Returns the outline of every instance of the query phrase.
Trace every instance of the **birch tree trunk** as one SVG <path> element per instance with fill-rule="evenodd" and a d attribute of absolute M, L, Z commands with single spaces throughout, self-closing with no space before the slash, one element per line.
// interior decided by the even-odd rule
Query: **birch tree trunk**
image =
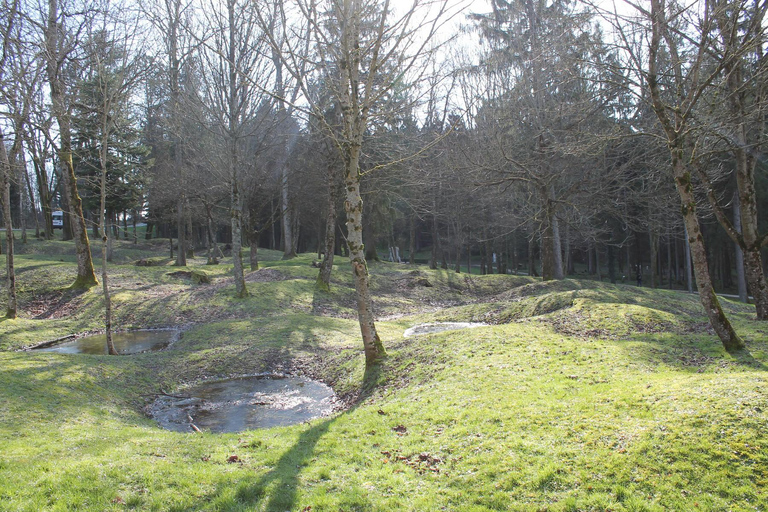
<path fill-rule="evenodd" d="M 358 317 L 362 335 L 367 368 L 386 354 L 376 329 L 372 307 L 372 302 L 369 289 L 369 276 L 363 241 L 363 203 L 360 191 L 359 157 L 361 146 L 359 142 L 350 146 L 345 179 L 346 191 L 345 209 L 347 216 L 347 245 L 349 249 L 349 256 L 352 266 L 357 296 Z"/>

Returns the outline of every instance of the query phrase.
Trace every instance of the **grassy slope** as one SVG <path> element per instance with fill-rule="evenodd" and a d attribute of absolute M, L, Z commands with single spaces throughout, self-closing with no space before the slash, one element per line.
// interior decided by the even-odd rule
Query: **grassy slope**
<path fill-rule="evenodd" d="M 33 315 L 0 323 L 0 510 L 307 510 L 389 510 L 768 510 L 768 327 L 751 321 L 750 307 L 726 301 L 725 308 L 747 340 L 752 356 L 730 357 L 709 331 L 696 298 L 679 293 L 577 281 L 546 283 L 518 276 L 466 276 L 420 268 L 416 277 L 409 266 L 378 264 L 372 266 L 379 325 L 390 356 L 362 388 L 363 364 L 348 265 L 340 262 L 330 296 L 314 292 L 310 256 L 283 263 L 278 254 L 264 251 L 265 269 L 249 275 L 252 297 L 236 302 L 228 265 L 202 268 L 214 277 L 212 285 L 195 286 L 185 279 L 167 275 L 174 267 L 112 266 L 118 326 L 129 327 L 189 324 L 181 340 L 166 352 L 126 357 L 78 356 L 14 351 L 18 347 L 68 334 L 98 329 L 101 315 L 99 290 L 75 296 L 62 291 L 75 274 L 66 243 L 38 244 L 18 258 L 21 308 Z M 351 401 L 348 411 L 298 426 L 223 435 L 173 433 L 160 430 L 140 412 L 158 390 L 174 391 L 203 378 L 246 374 L 281 368 L 322 378 Z M 401 332 L 415 323 L 438 320 L 480 320 L 495 325 L 403 340 Z M 120 261 L 164 254 L 165 245 L 146 243 L 140 247 L 120 246 Z M 427 278 L 433 287 L 417 285 L 417 278 Z M 241 462 L 226 463 L 235 454 Z"/>

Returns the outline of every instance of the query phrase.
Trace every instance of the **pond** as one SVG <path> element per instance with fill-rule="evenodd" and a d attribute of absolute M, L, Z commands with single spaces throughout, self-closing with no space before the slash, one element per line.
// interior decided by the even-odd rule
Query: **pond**
<path fill-rule="evenodd" d="M 405 337 L 436 333 L 445 331 L 463 329 L 479 327 L 488 325 L 483 323 L 465 322 L 436 322 L 434 323 L 426 323 L 417 325 L 406 330 L 403 335 Z"/>
<path fill-rule="evenodd" d="M 163 429 L 181 432 L 194 431 L 193 425 L 199 429 L 219 433 L 237 432 L 252 429 L 291 425 L 331 414 L 338 402 L 334 391 L 325 384 L 302 377 L 278 375 L 262 375 L 207 382 L 187 389 L 174 396 L 161 396 L 147 408 L 149 413 Z"/>
<path fill-rule="evenodd" d="M 179 333 L 178 329 L 154 329 L 152 330 L 141 330 L 113 333 L 113 341 L 116 349 L 120 355 L 128 355 L 162 350 L 178 339 Z M 80 354 L 107 355 L 106 334 L 82 337 L 72 341 L 36 350 L 68 354 Z"/>

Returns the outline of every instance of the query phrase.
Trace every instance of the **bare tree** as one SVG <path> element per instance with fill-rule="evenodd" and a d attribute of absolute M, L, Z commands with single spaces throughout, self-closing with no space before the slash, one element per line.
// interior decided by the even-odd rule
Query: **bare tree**
<path fill-rule="evenodd" d="M 255 134 L 266 120 L 264 116 L 258 116 L 259 109 L 269 97 L 256 84 L 264 84 L 270 80 L 269 65 L 273 62 L 264 56 L 267 50 L 264 37 L 261 33 L 256 10 L 253 4 L 236 0 L 227 0 L 223 5 L 213 2 L 207 7 L 205 16 L 212 31 L 211 36 L 201 49 L 204 69 L 202 76 L 207 114 L 212 121 L 212 131 L 222 142 L 225 148 L 224 157 L 219 159 L 223 164 L 230 190 L 230 221 L 232 236 L 232 253 L 237 297 L 246 297 L 248 293 L 244 277 L 242 258 L 243 224 L 243 179 L 241 169 L 250 167 L 243 155 L 246 148 L 244 142 Z"/>
<path fill-rule="evenodd" d="M 692 176 L 695 164 L 692 158 L 693 141 L 691 135 L 691 129 L 693 110 L 702 95 L 721 72 L 722 65 L 707 68 L 707 41 L 713 31 L 712 8 L 708 0 L 704 1 L 700 18 L 690 20 L 697 33 L 697 40 L 682 37 L 680 26 L 688 9 L 673 2 L 668 3 L 664 0 L 652 0 L 650 12 L 646 12 L 651 24 L 651 35 L 648 44 L 648 64 L 646 78 L 653 108 L 667 139 L 675 185 L 680 198 L 683 216 L 689 242 L 699 296 L 711 324 L 728 352 L 743 349 L 744 344 L 723 312 L 713 287 L 708 267 L 706 250 L 697 213 L 697 206 Z"/>
<path fill-rule="evenodd" d="M 11 205 L 10 188 L 12 173 L 12 166 L 8 155 L 3 130 L 0 126 L 0 194 L 2 195 L 3 215 L 5 225 L 6 243 L 6 270 L 7 276 L 8 298 L 6 309 L 6 317 L 12 319 L 17 317 L 17 304 L 14 259 L 14 242 L 13 227 L 11 215 Z M 5 71 L 14 37 L 17 32 L 14 26 L 20 22 L 18 18 L 19 1 L 17 0 L 11 2 L 3 1 L 3 8 L 0 17 L 0 29 L 2 37 L 2 53 L 0 57 L 0 87 L 5 92 L 10 84 L 6 83 L 7 77 Z"/>
<path fill-rule="evenodd" d="M 722 66 L 723 76 L 718 85 L 726 101 L 722 102 L 718 94 L 712 100 L 715 117 L 699 114 L 707 127 L 714 128 L 714 138 L 726 147 L 733 159 L 737 190 L 734 213 L 738 217 L 732 222 L 721 205 L 713 184 L 716 180 L 703 164 L 697 166 L 698 174 L 707 188 L 707 196 L 719 222 L 736 245 L 743 261 L 748 287 L 755 301 L 758 320 L 768 320 L 768 288 L 763 269 L 761 250 L 768 242 L 768 232 L 760 234 L 758 227 L 758 204 L 756 191 L 755 170 L 767 144 L 766 119 L 768 108 L 768 58 L 764 51 L 766 40 L 765 20 L 768 4 L 743 0 L 714 0 L 705 6 L 711 10 L 712 35 L 707 40 L 707 53 Z"/>
<path fill-rule="evenodd" d="M 50 90 L 53 114 L 58 123 L 59 137 L 58 157 L 62 167 L 63 192 L 67 197 L 73 220 L 72 224 L 77 256 L 77 277 L 72 286 L 76 288 L 88 288 L 98 284 L 95 274 L 81 199 L 79 195 L 72 156 L 71 131 L 71 102 L 68 93 L 65 70 L 68 60 L 78 48 L 80 35 L 90 21 L 89 17 L 93 11 L 92 4 L 81 6 L 77 11 L 77 17 L 66 8 L 72 6 L 62 6 L 59 0 L 48 0 L 48 8 L 45 26 L 45 53 L 47 77 Z M 66 23 L 72 19 L 77 25 L 68 28 Z"/>
<path fill-rule="evenodd" d="M 309 24 L 310 37 L 304 39 L 302 30 L 294 30 L 281 46 L 273 38 L 272 45 L 281 49 L 281 59 L 286 69 L 299 83 L 304 100 L 310 102 L 308 111 L 324 125 L 328 125 L 323 105 L 312 105 L 313 95 L 310 90 L 313 77 L 326 83 L 333 102 L 340 111 L 339 129 L 325 130 L 340 154 L 344 168 L 347 245 L 355 279 L 358 312 L 367 366 L 371 366 L 386 354 L 376 329 L 369 287 L 369 277 L 363 240 L 363 204 L 360 186 L 364 172 L 361 168 L 361 156 L 366 133 L 377 120 L 393 114 L 387 107 L 387 98 L 397 89 L 415 85 L 422 79 L 426 69 L 425 63 L 438 30 L 455 12 L 446 1 L 424 2 L 417 0 L 403 13 L 397 13 L 389 0 L 330 0 L 317 4 L 313 1 L 297 0 L 295 4 L 303 22 Z M 301 75 L 306 64 L 303 50 L 311 42 L 321 74 Z"/>
<path fill-rule="evenodd" d="M 175 218 L 178 238 L 178 248 L 175 265 L 186 266 L 188 244 L 187 235 L 187 209 L 188 198 L 185 175 L 184 141 L 182 137 L 184 112 L 185 107 L 182 72 L 197 45 L 192 43 L 191 35 L 196 30 L 191 27 L 194 7 L 192 0 L 148 0 L 142 6 L 143 11 L 157 31 L 165 50 L 167 61 L 167 74 L 169 97 L 169 114 L 166 120 L 169 126 L 169 135 L 171 140 L 172 164 L 177 192 L 175 199 L 176 214 Z"/>
<path fill-rule="evenodd" d="M 145 74 L 148 64 L 140 48 L 135 47 L 141 35 L 135 19 L 130 19 L 120 4 L 113 2 L 109 11 L 103 11 L 99 26 L 95 24 L 87 29 L 88 37 L 84 43 L 88 48 L 89 76 L 82 85 L 83 94 L 87 99 L 79 103 L 79 108 L 94 117 L 97 131 L 93 135 L 98 137 L 99 195 L 99 230 L 101 237 L 101 272 L 105 309 L 105 321 L 107 348 L 109 355 L 117 355 L 112 336 L 112 305 L 107 267 L 111 245 L 111 226 L 107 225 L 107 174 L 116 149 L 111 142 L 114 131 L 130 123 L 128 109 L 131 93 Z"/>

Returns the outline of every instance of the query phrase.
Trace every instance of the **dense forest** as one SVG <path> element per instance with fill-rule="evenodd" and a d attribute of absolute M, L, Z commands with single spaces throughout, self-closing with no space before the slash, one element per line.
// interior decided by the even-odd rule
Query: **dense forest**
<path fill-rule="evenodd" d="M 303 252 L 317 253 L 318 287 L 328 289 L 334 255 L 351 259 L 367 362 L 383 354 L 368 290 L 368 261 L 379 259 L 453 269 L 457 272 L 527 274 L 548 280 L 577 275 L 646 286 L 697 290 L 712 325 L 728 350 L 743 346 L 721 309 L 715 292 L 733 293 L 756 304 L 758 320 L 768 320 L 766 269 L 768 182 L 764 155 L 768 101 L 765 2 L 728 0 L 626 2 L 619 5 L 561 0 L 493 0 L 488 4 L 431 0 L 404 2 L 384 0 L 144 0 L 140 2 L 95 0 L 1 0 L 0 158 L 9 317 L 16 314 L 13 247 L 31 237 L 73 239 L 79 256 L 76 286 L 103 286 L 109 311 L 108 265 L 113 238 L 137 239 L 137 225 L 147 225 L 141 236 L 169 239 L 169 255 L 182 267 L 191 253 L 205 252 L 209 264 L 231 255 L 237 296 L 249 294 L 244 274 L 259 267 L 259 248 L 279 249 L 287 259 Z M 101 278 L 96 277 L 91 245 L 102 247 Z M 54 229 L 59 210 L 63 213 L 62 236 Z"/>

